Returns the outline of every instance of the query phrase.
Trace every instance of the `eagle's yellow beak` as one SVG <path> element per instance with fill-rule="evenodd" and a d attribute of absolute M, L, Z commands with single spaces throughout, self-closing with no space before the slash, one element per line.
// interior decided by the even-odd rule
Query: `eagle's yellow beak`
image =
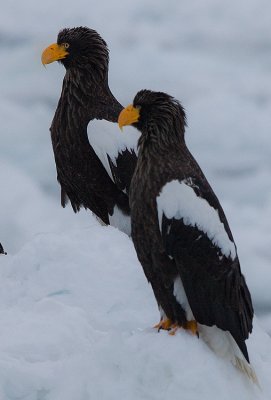
<path fill-rule="evenodd" d="M 122 130 L 123 126 L 130 125 L 136 122 L 138 122 L 140 116 L 140 112 L 139 108 L 134 107 L 132 104 L 130 105 L 129 105 L 124 109 L 120 112 L 118 119 L 118 123 L 121 130 Z"/>
<path fill-rule="evenodd" d="M 44 50 L 41 57 L 42 64 L 44 65 L 60 60 L 64 58 L 69 54 L 64 45 L 58 45 L 57 43 L 53 43 Z"/>

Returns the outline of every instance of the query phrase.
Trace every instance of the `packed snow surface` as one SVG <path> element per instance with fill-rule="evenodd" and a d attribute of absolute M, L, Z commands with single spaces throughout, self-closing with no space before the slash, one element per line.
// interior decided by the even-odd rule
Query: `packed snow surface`
<path fill-rule="evenodd" d="M 157 205 L 160 230 L 162 225 L 162 218 L 164 214 L 169 219 L 182 219 L 184 224 L 197 228 L 208 236 L 208 237 L 216 246 L 220 248 L 222 254 L 233 259 L 236 257 L 236 252 L 234 243 L 231 241 L 219 216 L 218 211 L 213 208 L 207 201 L 207 200 L 197 196 L 193 188 L 184 181 L 173 180 L 165 185 L 157 198 Z"/>
<path fill-rule="evenodd" d="M 82 229 L 69 229 L 62 233 L 43 233 L 38 235 L 14 256 L 1 256 L 0 326 L 0 399 L 85 400 L 95 399 L 108 400 L 127 399 L 131 400 L 148 399 L 156 400 L 170 398 L 217 400 L 236 399 L 243 400 L 270 399 L 271 339 L 255 322 L 254 332 L 248 341 L 248 349 L 252 364 L 256 371 L 261 385 L 261 390 L 253 384 L 228 361 L 218 358 L 203 341 L 181 330 L 174 337 L 164 331 L 159 333 L 152 326 L 159 321 L 159 314 L 152 291 L 146 280 L 136 256 L 132 243 L 128 236 L 112 227 L 101 227 L 95 219 L 90 218 L 89 227 Z"/>
<path fill-rule="evenodd" d="M 154 400 L 171 396 L 188 400 L 236 399 L 271 398 L 270 340 L 260 326 L 271 332 L 271 246 L 271 78 L 270 25 L 271 3 L 266 0 L 247 0 L 220 2 L 216 0 L 180 0 L 96 1 L 91 0 L 63 1 L 10 0 L 1 2 L 0 33 L 0 241 L 9 255 L 0 257 L 0 308 L 1 312 L 0 347 L 0 400 L 78 400 L 123 398 Z M 263 390 L 252 388 L 234 368 L 216 357 L 205 344 L 181 331 L 173 339 L 164 332 L 157 334 L 151 327 L 159 318 L 152 292 L 137 261 L 131 242 L 125 235 L 111 228 L 100 227 L 90 214 L 84 211 L 74 215 L 70 207 L 61 210 L 49 129 L 61 90 L 64 68 L 56 63 L 43 68 L 40 61 L 41 51 L 56 39 L 58 31 L 63 27 L 85 25 L 97 30 L 108 43 L 110 50 L 109 82 L 112 92 L 123 106 L 130 104 L 137 91 L 143 88 L 168 92 L 181 101 L 187 112 L 188 122 L 186 137 L 189 148 L 199 163 L 221 202 L 235 239 L 242 268 L 252 295 L 258 318 L 248 348 Z M 103 130 L 104 122 L 98 120 L 90 134 Z M 131 147 L 135 137 L 128 136 L 126 145 Z M 114 138 L 119 128 L 114 127 Z"/>

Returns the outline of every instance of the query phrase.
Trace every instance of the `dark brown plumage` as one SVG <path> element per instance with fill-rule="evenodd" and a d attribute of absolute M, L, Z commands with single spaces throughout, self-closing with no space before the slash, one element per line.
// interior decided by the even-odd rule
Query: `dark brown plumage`
<path fill-rule="evenodd" d="M 4 250 L 2 245 L 0 242 L 0 254 L 2 254 L 6 255 L 7 254 Z"/>
<path fill-rule="evenodd" d="M 253 370 L 248 366 L 249 358 L 245 342 L 252 330 L 253 308 L 249 291 L 241 271 L 236 249 L 230 229 L 222 208 L 218 200 L 197 163 L 187 148 L 184 140 L 185 124 L 185 113 L 180 103 L 165 93 L 142 90 L 134 98 L 133 105 L 122 111 L 119 118 L 120 126 L 129 125 L 130 115 L 132 123 L 140 132 L 138 161 L 131 184 L 130 197 L 132 236 L 137 254 L 148 280 L 151 284 L 162 316 L 185 327 L 188 320 L 196 319 L 200 335 L 207 331 L 204 327 L 217 327 L 231 345 L 231 339 L 223 332 L 229 332 L 237 344 L 232 345 L 233 351 L 233 362 L 256 380 Z M 208 217 L 202 216 L 202 210 L 206 211 Z M 185 199 L 186 194 L 193 207 Z M 209 342 L 212 348 L 211 338 Z"/>
<path fill-rule="evenodd" d="M 57 171 L 57 178 L 61 186 L 61 201 L 63 208 L 69 198 L 75 213 L 83 206 L 95 213 L 105 224 L 109 224 L 109 217 L 113 214 L 115 206 L 121 211 L 121 215 L 129 215 L 130 211 L 127 193 L 136 162 L 136 156 L 133 150 L 125 149 L 117 155 L 116 160 L 111 160 L 108 154 L 108 159 L 113 179 L 109 176 L 103 164 L 90 144 L 87 133 L 87 125 L 94 119 L 103 119 L 113 122 L 117 122 L 118 115 L 122 107 L 112 94 L 108 85 L 108 65 L 109 59 L 107 45 L 97 32 L 89 28 L 79 27 L 80 28 L 64 29 L 59 33 L 56 44 L 49 46 L 44 52 L 42 57 L 45 64 L 57 60 L 61 62 L 67 70 L 63 82 L 62 92 L 51 127 L 51 135 Z"/>

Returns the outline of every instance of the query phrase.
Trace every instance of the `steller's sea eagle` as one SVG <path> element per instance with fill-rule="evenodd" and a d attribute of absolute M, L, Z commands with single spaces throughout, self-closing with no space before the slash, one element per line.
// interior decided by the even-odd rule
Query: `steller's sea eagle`
<path fill-rule="evenodd" d="M 0 242 L 0 254 L 2 254 L 6 255 L 7 254 L 4 250 L 2 245 Z"/>
<path fill-rule="evenodd" d="M 92 142 L 89 141 L 87 130 L 89 122 L 95 119 L 116 122 L 119 114 L 123 107 L 115 98 L 108 87 L 108 73 L 109 53 L 106 43 L 96 31 L 85 27 L 77 27 L 60 31 L 56 43 L 50 45 L 42 52 L 42 61 L 44 65 L 56 61 L 62 63 L 66 69 L 61 95 L 50 130 L 57 172 L 57 178 L 61 186 L 61 203 L 64 208 L 68 198 L 75 212 L 82 207 L 90 210 L 106 224 L 110 223 L 129 234 L 130 230 L 130 214 L 128 192 L 132 175 L 136 164 L 137 157 L 135 152 L 136 141 L 128 146 L 119 131 L 116 140 L 108 150 L 108 145 L 104 147 L 99 142 L 99 130 L 91 136 Z"/>
<path fill-rule="evenodd" d="M 138 143 L 138 161 L 132 180 L 130 190 L 130 198 L 132 237 L 139 260 L 152 287 L 161 313 L 161 321 L 157 326 L 174 332 L 179 326 L 189 330 L 203 338 L 215 352 L 231 360 L 233 364 L 247 374 L 254 381 L 258 381 L 255 374 L 249 363 L 249 356 L 245 342 L 252 330 L 253 308 L 250 293 L 241 272 L 235 243 L 222 207 L 200 168 L 186 146 L 184 138 L 186 119 L 184 109 L 177 100 L 165 93 L 142 90 L 135 97 L 133 103 L 121 112 L 118 120 L 120 127 L 131 124 L 142 133 Z"/>

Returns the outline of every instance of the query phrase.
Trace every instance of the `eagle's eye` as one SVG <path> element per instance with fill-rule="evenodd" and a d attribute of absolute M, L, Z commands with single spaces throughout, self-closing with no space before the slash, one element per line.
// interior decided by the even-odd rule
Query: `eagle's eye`
<path fill-rule="evenodd" d="M 70 44 L 68 43 L 63 43 L 64 48 L 67 49 L 69 48 Z"/>

